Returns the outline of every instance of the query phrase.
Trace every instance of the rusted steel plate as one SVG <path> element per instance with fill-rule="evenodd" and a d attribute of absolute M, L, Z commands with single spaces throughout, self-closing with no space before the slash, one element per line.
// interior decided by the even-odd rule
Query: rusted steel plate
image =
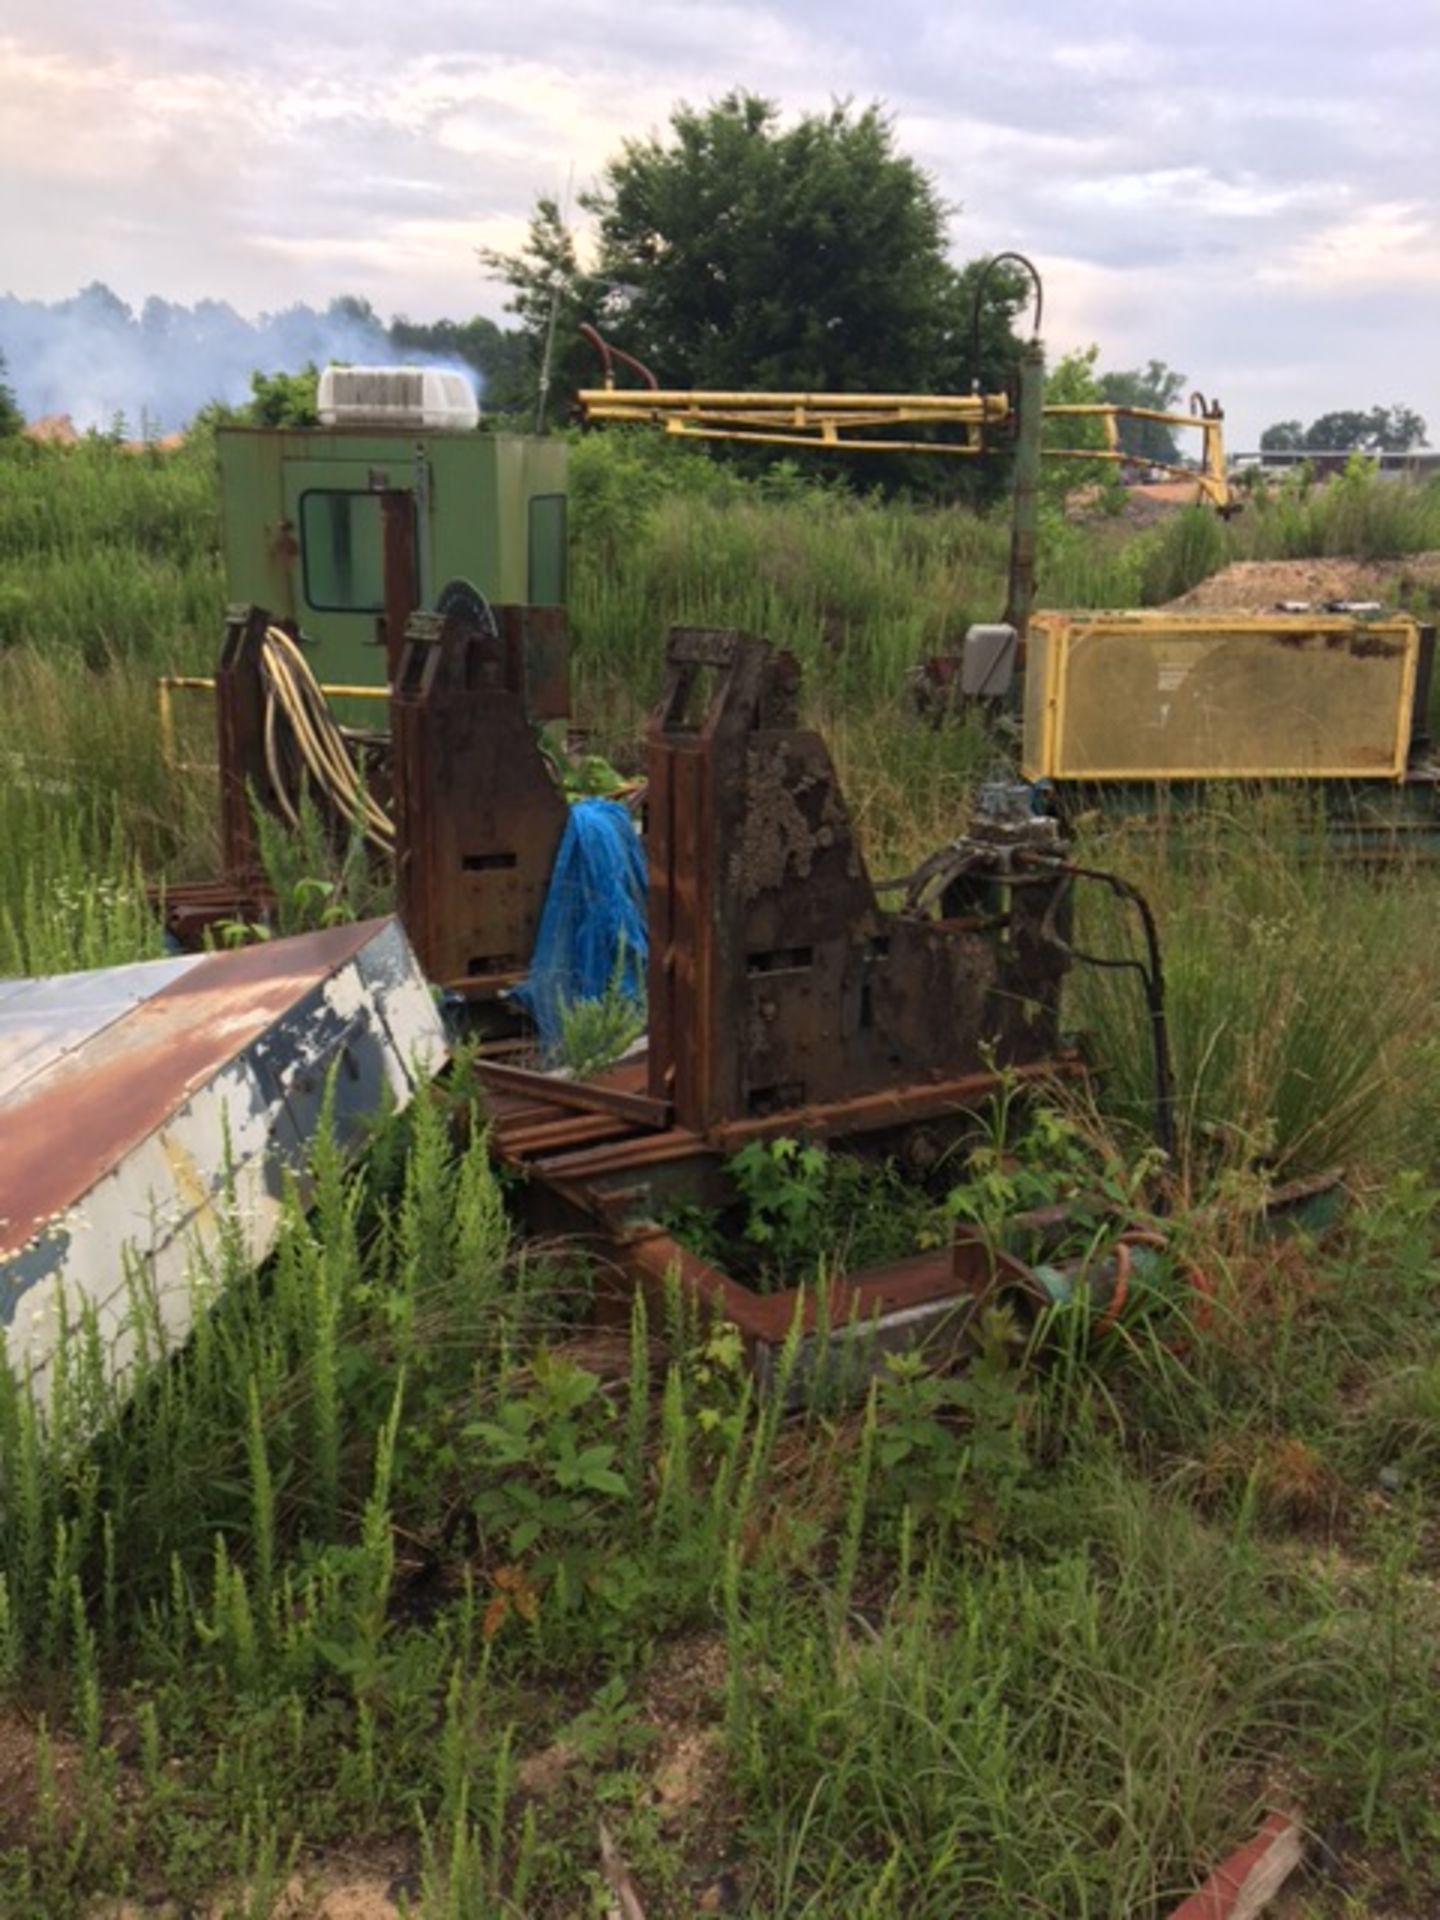
<path fill-rule="evenodd" d="M 649 728 L 650 1093 L 672 1103 L 676 1121 L 723 1147 L 733 1140 L 808 1127 L 812 1116 L 860 1115 L 862 1126 L 884 1126 L 888 1118 L 865 1119 L 865 1100 L 896 1106 L 895 1090 L 965 1081 L 961 1096 L 982 1090 L 986 1070 L 1030 1067 L 1056 1054 L 1063 950 L 1046 932 L 1065 895 L 1060 872 L 1038 870 L 1013 886 L 1016 849 L 1058 850 L 1054 827 L 1031 817 L 977 823 L 947 850 L 955 873 L 934 904 L 883 911 L 828 749 L 821 735 L 798 724 L 799 667 L 756 635 L 677 628 L 670 635 L 662 695 Z"/>
<path fill-rule="evenodd" d="M 780 1353 L 798 1320 L 800 1341 L 791 1390 L 823 1361 L 824 1350 L 848 1349 L 867 1368 L 874 1367 L 887 1350 L 960 1337 L 973 1309 L 976 1295 L 955 1276 L 949 1249 L 924 1252 L 882 1267 L 834 1279 L 823 1300 L 817 1288 L 759 1295 L 659 1231 L 627 1241 L 616 1256 L 633 1283 L 658 1304 L 672 1284 L 697 1306 L 722 1316 L 739 1331 L 761 1385 L 772 1385 Z"/>
<path fill-rule="evenodd" d="M 726 1154 L 736 1151 L 750 1140 L 792 1135 L 808 1139 L 853 1136 L 961 1113 L 996 1093 L 1006 1081 L 1040 1082 L 1057 1077 L 1081 1078 L 1086 1071 L 1080 1054 L 1068 1050 L 1044 1061 L 1013 1066 L 1004 1074 L 978 1072 L 921 1084 L 899 1086 L 828 1103 L 789 1109 L 759 1117 L 722 1123 L 712 1128 L 707 1136 Z"/>
<path fill-rule="evenodd" d="M 164 961 L 154 961 L 50 979 L 0 980 L 0 1110 L 17 1100 L 26 1086 L 37 1076 L 52 1069 L 165 986 L 199 965 L 200 955 L 187 955 Z"/>
<path fill-rule="evenodd" d="M 536 712 L 527 704 L 524 673 L 535 608 L 496 608 L 497 632 L 483 631 L 460 616 L 413 615 L 391 700 L 398 848 L 395 879 L 400 914 L 427 974 L 468 999 L 491 1000 L 525 977 L 568 809 L 536 739 Z"/>
<path fill-rule="evenodd" d="M 280 1216 L 283 1170 L 300 1167 L 317 1125 L 333 1069 L 336 1134 L 348 1146 L 384 1100 L 402 1104 L 445 1057 L 444 1036 L 431 994 L 397 923 L 387 919 L 216 954 L 19 985 L 0 1002 L 0 1316 L 11 1364 L 43 1377 L 65 1326 L 93 1311 L 115 1375 L 127 1371 L 139 1346 L 133 1295 L 145 1296 L 146 1317 L 170 1339 L 182 1340 L 205 1290 L 205 1261 L 229 1221 L 253 1261 L 268 1252 Z"/>
<path fill-rule="evenodd" d="M 601 1081 L 571 1081 L 533 1070 L 481 1060 L 475 1066 L 476 1077 L 486 1089 L 534 1096 L 560 1107 L 583 1112 L 609 1114 L 659 1130 L 667 1126 L 671 1114 L 668 1102 Z"/>

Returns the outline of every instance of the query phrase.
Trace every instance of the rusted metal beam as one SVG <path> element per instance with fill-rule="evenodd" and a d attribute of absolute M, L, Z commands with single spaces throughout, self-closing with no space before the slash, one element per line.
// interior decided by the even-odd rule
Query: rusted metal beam
<path fill-rule="evenodd" d="M 265 700 L 261 669 L 261 650 L 270 615 L 263 607 L 236 604 L 227 608 L 222 648 L 216 675 L 216 713 L 222 858 L 227 881 L 243 887 L 261 871 L 253 812 L 256 805 L 274 812 L 275 808 L 265 749 Z"/>
<path fill-rule="evenodd" d="M 982 1071 L 928 1084 L 884 1089 L 850 1099 L 777 1112 L 761 1117 L 722 1123 L 711 1129 L 710 1137 L 725 1153 L 733 1153 L 753 1139 L 770 1139 L 788 1134 L 817 1139 L 842 1138 L 903 1127 L 944 1116 L 962 1115 L 1001 1090 L 1008 1081 L 1032 1084 L 1054 1079 L 1083 1077 L 1086 1070 L 1082 1057 L 1075 1050 L 1066 1050 L 1044 1060 L 1008 1068 L 1004 1074 Z"/>
<path fill-rule="evenodd" d="M 495 1090 L 520 1094 L 529 1093 L 556 1106 L 583 1112 L 611 1115 L 658 1130 L 668 1127 L 671 1116 L 669 1103 L 635 1091 L 598 1081 L 569 1081 L 530 1069 L 482 1060 L 476 1063 L 475 1073 L 481 1084 Z"/>
<path fill-rule="evenodd" d="M 388 681 L 393 685 L 398 675 L 405 644 L 406 628 L 411 615 L 420 606 L 419 563 L 415 493 L 410 489 L 386 488 L 379 493 L 382 534 L 383 595 L 382 634 L 386 655 Z"/>

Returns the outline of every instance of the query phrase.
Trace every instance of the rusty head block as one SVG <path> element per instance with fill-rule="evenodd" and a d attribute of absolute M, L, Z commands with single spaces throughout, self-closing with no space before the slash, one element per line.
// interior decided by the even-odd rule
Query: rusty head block
<path fill-rule="evenodd" d="M 1044 940 L 1045 915 L 1055 883 L 1033 874 L 1012 885 L 1010 834 L 975 842 L 962 861 L 963 880 L 924 911 L 886 912 L 879 905 L 827 747 L 820 735 L 797 724 L 799 673 L 795 660 L 759 637 L 726 631 L 675 629 L 670 636 L 663 693 L 649 730 L 650 1092 L 672 1103 L 677 1124 L 732 1139 L 738 1124 L 963 1077 L 991 1065 L 1031 1064 L 1056 1051 L 1062 956 Z"/>
<path fill-rule="evenodd" d="M 525 974 L 566 816 L 566 803 L 544 759 L 525 692 L 528 644 L 535 621 L 549 630 L 548 608 L 500 607 L 492 629 L 456 616 L 413 615 L 391 700 L 397 833 L 397 900 L 407 932 L 431 980 L 472 997 L 490 997 Z"/>

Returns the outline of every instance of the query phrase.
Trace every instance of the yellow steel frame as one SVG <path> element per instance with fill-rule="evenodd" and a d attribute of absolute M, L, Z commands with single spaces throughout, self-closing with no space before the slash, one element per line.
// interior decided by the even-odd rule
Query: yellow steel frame
<path fill-rule="evenodd" d="M 1013 410 L 1006 395 L 926 395 L 626 389 L 582 389 L 578 396 L 587 423 L 658 424 L 671 435 L 827 451 L 902 453 L 973 457 L 986 451 L 986 428 L 1001 429 L 1013 423 Z M 1102 422 L 1107 443 L 1103 449 L 1043 448 L 1045 457 L 1152 466 L 1195 483 L 1200 496 L 1222 511 L 1232 504 L 1224 453 L 1222 416 L 1217 412 L 1179 414 L 1130 406 L 1077 403 L 1044 406 L 1046 418 L 1095 418 Z M 1118 424 L 1123 419 L 1147 420 L 1202 433 L 1202 463 L 1199 470 L 1157 461 L 1140 462 L 1119 447 Z M 945 440 L 863 437 L 879 427 L 958 425 L 961 437 Z"/>
<path fill-rule="evenodd" d="M 1105 450 L 1042 448 L 1047 458 L 1100 459 L 1120 464 L 1143 465 L 1195 482 L 1201 495 L 1219 510 L 1232 505 L 1224 452 L 1223 416 L 1218 413 L 1181 414 L 1133 406 L 1076 403 L 1048 405 L 1042 409 L 1046 417 L 1069 417 L 1100 418 L 1108 441 Z M 1199 471 L 1159 460 L 1138 461 L 1119 447 L 1118 422 L 1123 419 L 1143 420 L 1202 432 L 1202 465 Z"/>
<path fill-rule="evenodd" d="M 1135 781 L 1326 779 L 1386 778 L 1400 783 L 1407 769 L 1420 646 L 1419 625 L 1407 616 L 1363 623 L 1367 633 L 1402 643 L 1403 655 L 1390 764 L 1384 768 L 1359 767 L 1353 764 L 1295 767 L 1263 765 L 1228 768 L 1218 775 L 1213 767 L 1073 769 L 1059 765 L 1059 742 L 1065 714 L 1069 657 L 1075 638 L 1102 633 L 1151 633 L 1157 641 L 1179 633 L 1265 636 L 1292 633 L 1354 634 L 1362 623 L 1346 616 L 1283 615 L 1251 616 L 1209 613 L 1184 615 L 1153 613 L 1076 615 L 1046 612 L 1032 615 L 1032 631 L 1043 631 L 1047 682 L 1038 755 L 1033 753 L 1028 733 L 1022 744 L 1022 772 L 1028 780 Z"/>
<path fill-rule="evenodd" d="M 170 771 L 187 771 L 176 759 L 175 723 L 172 696 L 175 692 L 213 692 L 217 681 L 211 676 L 181 675 L 160 675 L 155 679 L 157 718 L 163 762 Z M 328 698 L 345 698 L 388 700 L 390 692 L 389 686 L 334 684 L 324 684 L 319 689 Z"/>

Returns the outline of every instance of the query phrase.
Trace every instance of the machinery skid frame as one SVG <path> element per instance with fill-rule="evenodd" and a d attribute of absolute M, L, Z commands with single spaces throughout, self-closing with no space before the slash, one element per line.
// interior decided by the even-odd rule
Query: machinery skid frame
<path fill-rule="evenodd" d="M 973 1238 L 810 1288 L 762 1294 L 681 1245 L 659 1222 L 674 1204 L 722 1205 L 729 1196 L 725 1161 L 748 1142 L 788 1135 L 904 1153 L 918 1165 L 973 1126 L 974 1111 L 1003 1086 L 1083 1073 L 1078 1055 L 1059 1044 L 1058 1006 L 1065 959 L 1043 935 L 1059 882 L 1019 872 L 1011 856 L 1046 827 L 1024 823 L 988 842 L 977 828 L 935 913 L 879 907 L 824 740 L 797 724 L 798 672 L 794 660 L 753 635 L 675 628 L 668 641 L 664 690 L 648 731 L 649 1055 L 588 1083 L 482 1060 L 477 1071 L 489 1098 L 492 1152 L 524 1178 L 530 1227 L 578 1237 L 600 1253 L 608 1311 L 624 1314 L 636 1288 L 657 1301 L 674 1285 L 688 1302 L 735 1324 L 762 1379 L 796 1326 L 804 1350 L 860 1336 L 881 1346 L 935 1338 L 962 1325 L 975 1301 L 1016 1275 Z"/>

